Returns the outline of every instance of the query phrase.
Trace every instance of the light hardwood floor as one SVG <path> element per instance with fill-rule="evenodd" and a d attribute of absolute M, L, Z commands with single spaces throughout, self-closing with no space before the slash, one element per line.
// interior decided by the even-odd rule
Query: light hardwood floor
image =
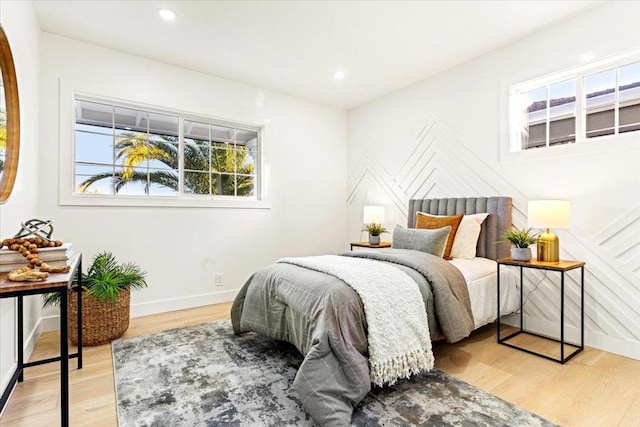
<path fill-rule="evenodd" d="M 435 343 L 436 367 L 480 388 L 564 426 L 640 426 L 640 362 L 594 349 L 587 349 L 564 366 L 495 343 L 495 328 L 490 325 L 475 332 L 468 338 L 457 344 Z M 77 371 L 75 359 L 70 362 L 70 417 L 72 426 L 116 426 L 117 422 L 111 351 L 110 344 L 96 347 L 85 347 L 84 369 Z M 28 368 L 25 374 L 25 381 L 18 385 L 0 421 L 1 426 L 59 426 L 59 380 L 57 363 Z M 229 317 L 230 304 L 220 304 L 133 319 L 125 338 Z M 40 339 L 32 356 L 33 360 L 53 356 L 58 352 L 57 333 L 44 333 Z"/>

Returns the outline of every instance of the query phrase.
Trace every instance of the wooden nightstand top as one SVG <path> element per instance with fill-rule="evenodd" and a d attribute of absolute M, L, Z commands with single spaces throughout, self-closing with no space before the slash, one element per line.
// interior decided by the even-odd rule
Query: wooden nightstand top
<path fill-rule="evenodd" d="M 526 262 L 520 261 L 516 261 L 511 258 L 503 258 L 496 260 L 498 264 L 507 265 L 518 266 L 537 269 L 560 271 L 566 271 L 585 266 L 585 262 L 572 260 L 560 260 L 556 262 L 549 262 L 539 261 L 532 259 Z"/>
<path fill-rule="evenodd" d="M 350 243 L 351 247 L 376 248 L 387 248 L 391 247 L 391 242 L 381 242 L 377 245 L 371 244 L 369 242 L 363 241 L 365 242 L 356 242 Z"/>

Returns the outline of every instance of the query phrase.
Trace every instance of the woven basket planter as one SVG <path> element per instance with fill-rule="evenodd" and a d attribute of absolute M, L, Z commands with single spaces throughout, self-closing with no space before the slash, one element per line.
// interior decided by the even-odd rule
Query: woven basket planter
<path fill-rule="evenodd" d="M 129 327 L 130 311 L 130 291 L 128 288 L 121 291 L 115 303 L 109 300 L 97 300 L 84 292 L 82 296 L 82 338 L 83 346 L 93 346 L 105 344 L 122 336 Z M 77 345 L 78 341 L 77 327 L 78 299 L 76 291 L 69 292 L 69 307 L 68 314 L 69 338 L 72 344 Z"/>

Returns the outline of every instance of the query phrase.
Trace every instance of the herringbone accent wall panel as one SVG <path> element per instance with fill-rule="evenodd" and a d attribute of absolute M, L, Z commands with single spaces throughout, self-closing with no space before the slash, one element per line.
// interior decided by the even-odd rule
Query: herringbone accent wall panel
<path fill-rule="evenodd" d="M 523 194 L 505 178 L 499 165 L 491 165 L 488 160 L 476 154 L 457 138 L 451 128 L 434 114 L 417 133 L 415 145 L 407 149 L 406 159 L 398 170 L 390 171 L 383 165 L 383 161 L 370 152 L 366 152 L 350 171 L 347 193 L 347 199 L 350 206 L 350 225 L 358 223 L 362 205 L 371 203 L 369 194 L 376 194 L 378 203 L 381 198 L 386 198 L 387 218 L 395 218 L 402 224 L 406 223 L 408 201 L 413 198 L 428 198 L 505 195 L 513 198 L 513 224 L 526 228 L 527 201 L 536 197 Z M 578 259 L 588 262 L 585 274 L 585 324 L 587 345 L 620 352 L 619 347 L 629 343 L 627 353 L 640 359 L 640 204 L 630 211 L 618 216 L 613 216 L 609 225 L 596 235 L 589 235 L 578 226 L 557 231 L 561 242 L 561 258 Z M 530 293 L 525 306 L 526 317 L 536 323 L 547 326 L 548 331 L 559 330 L 559 279 L 554 272 L 540 273 L 527 271 L 525 294 Z M 569 336 L 575 336 L 579 322 L 579 272 L 567 274 L 567 315 Z"/>

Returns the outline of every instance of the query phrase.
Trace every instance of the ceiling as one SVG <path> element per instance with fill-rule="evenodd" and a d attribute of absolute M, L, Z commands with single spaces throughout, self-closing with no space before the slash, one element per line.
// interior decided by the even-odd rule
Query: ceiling
<path fill-rule="evenodd" d="M 276 1 L 69 1 L 41 0 L 34 3 L 41 30 L 236 81 L 348 109 L 359 105 L 468 60 L 601 3 L 589 1 Z M 162 6 L 176 11 L 177 17 L 174 22 L 163 22 L 156 13 Z M 343 70 L 347 76 L 339 82 L 332 77 L 336 70 Z"/>

